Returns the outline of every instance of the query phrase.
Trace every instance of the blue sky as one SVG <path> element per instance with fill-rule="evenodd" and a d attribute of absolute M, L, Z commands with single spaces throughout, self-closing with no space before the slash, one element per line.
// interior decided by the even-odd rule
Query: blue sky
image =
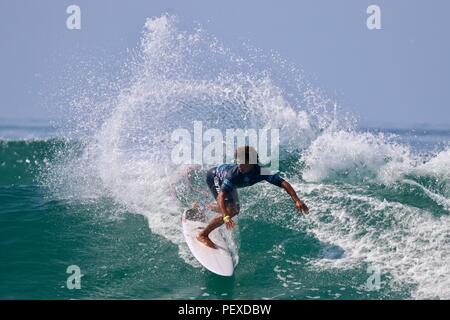
<path fill-rule="evenodd" d="M 151 0 L 116 1 L 6 0 L 0 2 L 0 36 L 2 40 L 0 55 L 0 119 L 12 119 L 51 118 L 52 114 L 48 104 L 59 102 L 47 97 L 59 84 L 61 71 L 69 70 L 75 54 L 80 59 L 103 55 L 123 57 L 127 48 L 135 47 L 139 40 L 145 19 L 167 12 L 177 15 L 183 23 L 190 24 L 197 22 L 227 45 L 235 47 L 245 40 L 264 50 L 274 50 L 300 67 L 313 79 L 314 83 L 332 96 L 337 97 L 339 103 L 354 112 L 365 125 L 414 126 L 421 123 L 450 128 L 450 33 L 448 18 L 450 4 L 448 0 L 426 1 L 422 0 L 370 1 L 360 0 L 256 1 L 191 1 Z M 72 4 L 80 5 L 82 12 L 82 29 L 78 31 L 66 30 L 66 8 Z M 366 26 L 366 9 L 372 3 L 381 7 L 382 30 L 369 31 Z"/>

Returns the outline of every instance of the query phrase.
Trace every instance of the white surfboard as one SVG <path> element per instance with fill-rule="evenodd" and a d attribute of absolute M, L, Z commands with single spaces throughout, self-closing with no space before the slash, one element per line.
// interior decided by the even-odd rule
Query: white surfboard
<path fill-rule="evenodd" d="M 213 249 L 198 241 L 196 238 L 200 231 L 206 227 L 208 221 L 205 213 L 196 209 L 186 209 L 182 215 L 182 225 L 184 237 L 189 248 L 196 259 L 207 269 L 212 272 L 222 276 L 232 276 L 234 271 L 234 266 L 231 253 L 225 241 L 217 228 L 210 233 L 209 237 L 217 247 L 217 249 Z"/>

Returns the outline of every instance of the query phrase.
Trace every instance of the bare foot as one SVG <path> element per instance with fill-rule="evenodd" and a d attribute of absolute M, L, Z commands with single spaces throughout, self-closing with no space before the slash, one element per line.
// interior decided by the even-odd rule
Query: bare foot
<path fill-rule="evenodd" d="M 210 240 L 208 236 L 205 236 L 200 234 L 197 236 L 197 240 L 200 242 L 213 249 L 217 249 L 216 245 Z"/>

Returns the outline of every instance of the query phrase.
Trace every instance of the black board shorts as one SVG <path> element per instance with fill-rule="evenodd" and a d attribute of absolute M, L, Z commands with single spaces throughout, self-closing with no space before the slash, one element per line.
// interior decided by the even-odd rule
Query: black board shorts
<path fill-rule="evenodd" d="M 217 200 L 218 195 L 221 190 L 221 186 L 219 177 L 216 174 L 216 168 L 211 168 L 213 169 L 208 170 L 206 176 L 206 182 L 211 192 L 216 200 Z M 239 202 L 238 195 L 236 189 L 235 189 L 230 193 L 226 193 L 225 199 L 225 203 L 237 205 L 237 208 L 239 208 Z"/>

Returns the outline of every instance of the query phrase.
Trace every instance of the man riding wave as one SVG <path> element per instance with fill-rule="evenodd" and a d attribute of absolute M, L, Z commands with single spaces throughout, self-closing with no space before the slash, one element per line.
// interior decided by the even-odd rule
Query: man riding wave
<path fill-rule="evenodd" d="M 300 200 L 292 186 L 277 174 L 267 175 L 261 173 L 262 169 L 259 163 L 258 155 L 255 149 L 249 146 L 237 148 L 235 154 L 236 164 L 222 164 L 207 171 L 206 182 L 217 203 L 209 205 L 210 209 L 219 213 L 219 215 L 212 219 L 206 227 L 197 235 L 197 240 L 212 248 L 216 248 L 215 244 L 209 239 L 208 235 L 215 229 L 219 227 L 224 223 L 228 229 L 234 228 L 235 224 L 232 218 L 239 214 L 240 209 L 237 189 L 251 186 L 262 181 L 266 181 L 285 190 L 291 197 L 294 202 L 297 209 L 305 214 L 308 214 L 308 208 L 305 203 Z"/>

